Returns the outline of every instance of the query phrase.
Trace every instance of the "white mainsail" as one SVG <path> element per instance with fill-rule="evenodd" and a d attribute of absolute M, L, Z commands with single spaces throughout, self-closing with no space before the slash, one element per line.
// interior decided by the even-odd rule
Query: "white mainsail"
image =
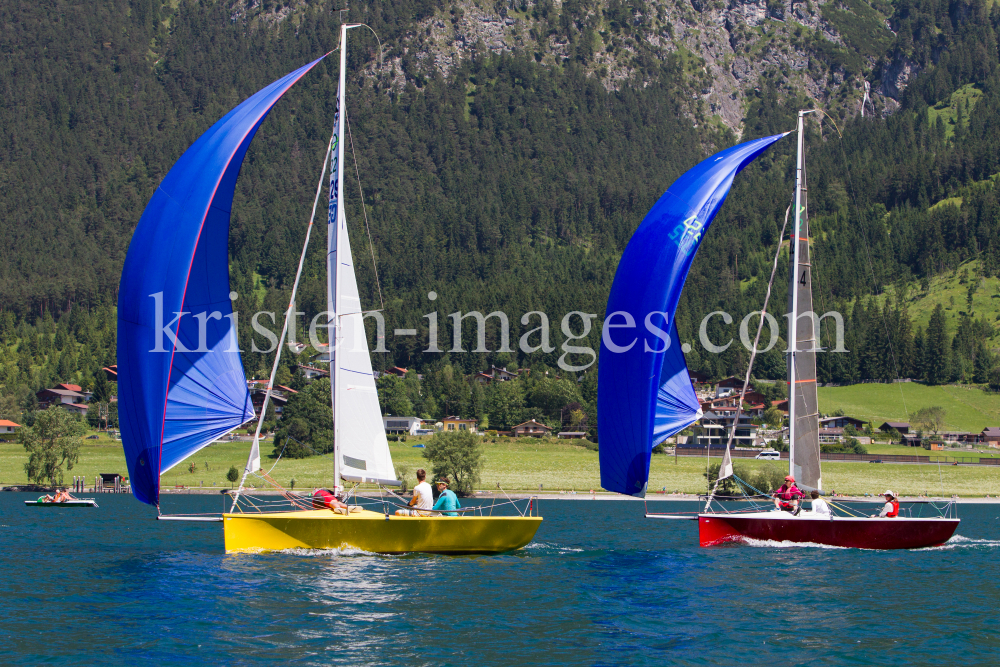
<path fill-rule="evenodd" d="M 327 283 L 328 338 L 330 342 L 331 398 L 334 416 L 335 481 L 373 482 L 388 485 L 398 485 L 385 434 L 363 320 L 363 316 L 343 206 L 343 165 L 345 117 L 346 32 L 352 25 L 341 26 L 340 60 L 336 144 L 332 153 L 329 214 L 328 218 Z"/>

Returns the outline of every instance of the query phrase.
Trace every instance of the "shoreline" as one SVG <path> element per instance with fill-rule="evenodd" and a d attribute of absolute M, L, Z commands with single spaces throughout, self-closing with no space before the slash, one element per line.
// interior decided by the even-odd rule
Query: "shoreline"
<path fill-rule="evenodd" d="M 691 502 L 704 501 L 705 496 L 694 494 L 653 494 L 643 499 L 605 491 L 590 493 L 535 493 L 525 490 L 512 490 L 505 494 L 492 491 L 478 492 L 466 499 L 506 499 L 523 500 L 531 498 L 542 500 L 594 501 L 595 500 L 633 502 Z M 1000 498 L 967 496 L 949 497 L 931 496 L 927 497 L 911 496 L 899 496 L 899 502 L 945 502 L 952 501 L 961 504 L 1000 504 Z M 231 490 L 214 487 L 194 487 L 181 489 L 173 488 L 161 488 L 161 495 L 223 495 L 223 491 Z M 12 485 L 0 487 L 0 492 L 51 493 L 55 488 L 26 488 Z M 885 503 L 879 497 L 851 496 L 838 496 L 836 501 L 854 502 Z M 81 496 L 94 495 L 131 495 L 130 493 L 98 492 L 92 490 L 77 492 Z M 355 495 L 366 498 L 378 498 L 381 494 L 368 490 L 362 490 Z M 254 490 L 254 495 L 281 495 L 280 491 L 270 490 Z M 745 502 L 740 500 L 716 502 Z"/>

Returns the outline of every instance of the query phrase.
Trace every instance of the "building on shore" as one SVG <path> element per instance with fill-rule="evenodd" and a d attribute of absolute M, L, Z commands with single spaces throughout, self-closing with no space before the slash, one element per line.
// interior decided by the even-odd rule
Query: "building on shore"
<path fill-rule="evenodd" d="M 383 415 L 383 421 L 384 429 L 387 434 L 398 435 L 417 435 L 419 431 L 423 430 L 423 422 L 419 417 L 415 417 L 388 415 Z"/>
<path fill-rule="evenodd" d="M 515 437 L 527 436 L 540 437 L 547 435 L 553 430 L 551 428 L 533 419 L 515 426 L 512 430 Z"/>
<path fill-rule="evenodd" d="M 442 419 L 442 431 L 468 431 L 473 433 L 477 432 L 478 419 L 466 419 L 456 416 L 450 416 Z"/>
<path fill-rule="evenodd" d="M 907 422 L 887 422 L 882 423 L 878 428 L 879 430 L 887 433 L 893 430 L 895 430 L 902 435 L 908 434 L 910 429 L 910 424 Z"/>
<path fill-rule="evenodd" d="M 979 436 L 980 438 L 980 442 L 984 443 L 991 447 L 1000 448 L 1000 427 L 985 427 Z"/>

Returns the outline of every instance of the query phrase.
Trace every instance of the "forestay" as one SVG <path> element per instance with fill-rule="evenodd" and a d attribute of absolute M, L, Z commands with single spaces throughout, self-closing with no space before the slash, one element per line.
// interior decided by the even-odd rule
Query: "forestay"
<path fill-rule="evenodd" d="M 702 414 L 688 374 L 673 318 L 694 254 L 728 193 L 735 175 L 786 133 L 747 142 L 713 155 L 682 175 L 655 204 L 630 240 L 619 263 L 609 297 L 599 363 L 598 425 L 601 484 L 605 489 L 633 496 L 645 495 L 652 448 L 699 419 Z"/>
<path fill-rule="evenodd" d="M 123 268 L 118 301 L 118 328 L 119 412 L 124 449 L 134 496 L 143 502 L 158 505 L 159 475 L 222 435 L 255 417 L 235 336 L 228 270 L 228 233 L 234 188 L 245 154 L 258 127 L 281 96 L 320 61 L 322 57 L 277 80 L 239 105 L 204 133 L 176 162 L 149 202 L 134 233 Z"/>

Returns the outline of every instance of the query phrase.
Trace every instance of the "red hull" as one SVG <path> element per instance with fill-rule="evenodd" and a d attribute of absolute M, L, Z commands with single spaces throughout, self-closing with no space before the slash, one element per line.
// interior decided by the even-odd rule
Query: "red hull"
<path fill-rule="evenodd" d="M 748 539 L 812 543 L 842 547 L 870 549 L 910 549 L 941 545 L 951 538 L 958 526 L 960 519 L 942 519 L 899 518 L 887 519 L 865 518 L 837 518 L 830 520 L 800 518 L 777 512 L 750 516 L 734 514 L 699 514 L 699 530 L 700 546 L 707 547 Z"/>

